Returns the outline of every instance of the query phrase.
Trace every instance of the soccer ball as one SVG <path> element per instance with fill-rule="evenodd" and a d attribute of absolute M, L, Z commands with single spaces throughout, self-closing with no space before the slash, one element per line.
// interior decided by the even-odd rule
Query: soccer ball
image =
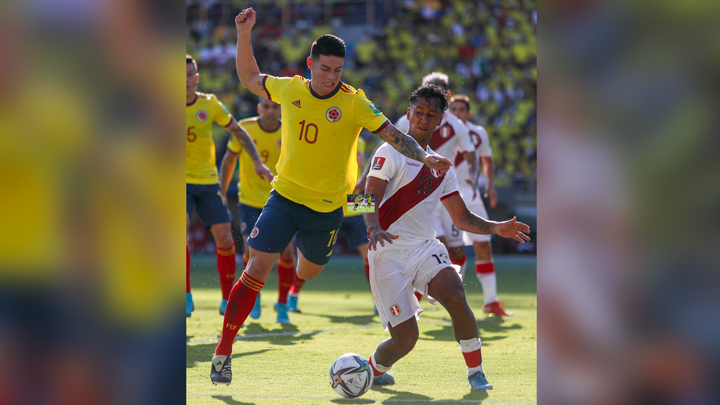
<path fill-rule="evenodd" d="M 369 361 L 362 356 L 352 353 L 346 353 L 336 359 L 330 367 L 329 376 L 331 387 L 340 395 L 347 398 L 353 398 L 361 396 L 371 388 L 373 381 L 373 373 Z"/>

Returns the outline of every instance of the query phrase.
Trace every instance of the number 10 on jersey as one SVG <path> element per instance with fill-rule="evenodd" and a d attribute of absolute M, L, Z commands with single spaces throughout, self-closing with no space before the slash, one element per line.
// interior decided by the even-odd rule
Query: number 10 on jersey
<path fill-rule="evenodd" d="M 318 128 L 316 124 L 312 123 L 307 123 L 307 126 L 304 120 L 299 123 L 301 127 L 299 140 L 302 141 L 304 136 L 306 142 L 310 144 L 314 144 L 317 140 L 318 134 Z M 310 139 L 312 136 L 312 140 Z"/>

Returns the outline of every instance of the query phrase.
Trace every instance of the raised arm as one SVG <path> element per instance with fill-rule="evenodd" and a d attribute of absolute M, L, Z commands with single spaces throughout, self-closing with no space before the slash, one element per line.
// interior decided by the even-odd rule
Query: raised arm
<path fill-rule="evenodd" d="M 470 184 L 473 190 L 473 200 L 477 197 L 478 187 L 477 179 L 478 177 L 478 165 L 477 158 L 475 152 L 464 152 L 463 156 L 466 161 L 470 166 L 469 170 L 469 174 L 470 178 L 464 180 Z"/>
<path fill-rule="evenodd" d="M 439 170 L 443 174 L 447 172 L 452 166 L 450 160 L 440 156 L 429 154 L 421 148 L 415 139 L 399 130 L 389 122 L 377 135 L 386 142 L 393 146 L 400 153 L 414 160 L 421 162 L 433 169 Z"/>
<path fill-rule="evenodd" d="M 442 200 L 443 204 L 447 210 L 451 218 L 453 223 L 458 229 L 469 232 L 479 234 L 497 234 L 506 238 L 511 238 L 521 243 L 531 240 L 526 234 L 530 232 L 529 226 L 521 222 L 517 222 L 517 218 L 515 217 L 508 221 L 499 222 L 486 220 L 469 211 L 459 194 L 455 194 Z"/>
<path fill-rule="evenodd" d="M 482 162 L 483 166 L 483 173 L 487 181 L 487 184 L 485 192 L 485 196 L 490 198 L 490 205 L 493 209 L 497 203 L 497 194 L 494 185 L 494 162 L 492 157 L 481 157 Z"/>
<path fill-rule="evenodd" d="M 373 176 L 367 176 L 366 194 L 374 194 L 377 206 L 374 212 L 362 214 L 368 231 L 369 244 L 367 249 L 372 250 L 376 250 L 376 243 L 380 243 L 381 246 L 385 247 L 385 241 L 392 244 L 392 239 L 397 239 L 399 236 L 391 234 L 383 230 L 379 223 L 379 205 L 384 196 L 388 182 Z"/>
<path fill-rule="evenodd" d="M 256 12 L 251 8 L 247 8 L 237 15 L 235 19 L 236 28 L 238 33 L 237 39 L 236 67 L 238 76 L 244 86 L 253 93 L 264 98 L 269 98 L 263 86 L 262 81 L 265 75 L 261 74 L 255 58 L 252 51 L 251 36 L 251 31 L 256 21 Z"/>
<path fill-rule="evenodd" d="M 225 127 L 237 140 L 245 151 L 247 152 L 254 164 L 255 168 L 255 173 L 260 177 L 268 182 L 272 181 L 274 176 L 270 170 L 266 167 L 260 158 L 252 140 L 245 130 L 240 127 L 234 118 L 233 118 L 228 126 Z"/>
<path fill-rule="evenodd" d="M 219 183 L 220 183 L 222 196 L 226 196 L 232 177 L 234 171 L 238 156 L 238 155 L 227 148 L 223 157 L 220 170 L 220 174 Z"/>

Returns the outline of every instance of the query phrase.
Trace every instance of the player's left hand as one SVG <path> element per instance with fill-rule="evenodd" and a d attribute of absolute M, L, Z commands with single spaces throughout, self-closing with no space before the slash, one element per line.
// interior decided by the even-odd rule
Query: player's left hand
<path fill-rule="evenodd" d="M 268 182 L 270 182 L 273 180 L 274 176 L 271 170 L 264 164 L 260 163 L 261 164 L 256 164 L 254 168 L 255 172 L 259 177 Z"/>
<path fill-rule="evenodd" d="M 450 169 L 452 165 L 449 159 L 442 157 L 442 156 L 426 154 L 422 159 L 422 162 L 429 167 L 440 171 L 443 176 L 449 169 Z"/>
<path fill-rule="evenodd" d="M 494 187 L 490 187 L 486 189 L 484 196 L 489 198 L 490 200 L 490 207 L 495 208 L 497 204 L 497 193 Z"/>
<path fill-rule="evenodd" d="M 530 240 L 530 236 L 525 235 L 530 232 L 529 226 L 521 222 L 517 222 L 517 218 L 513 217 L 512 219 L 508 221 L 498 222 L 496 225 L 496 233 L 501 236 L 507 238 L 511 238 L 521 243 L 525 242 Z"/>
<path fill-rule="evenodd" d="M 378 225 L 377 229 L 368 229 L 368 238 L 369 242 L 368 245 L 368 249 L 372 251 L 377 250 L 376 245 L 378 242 L 383 248 L 385 245 L 385 241 L 391 244 L 393 243 L 392 240 L 400 237 L 381 229 Z"/>

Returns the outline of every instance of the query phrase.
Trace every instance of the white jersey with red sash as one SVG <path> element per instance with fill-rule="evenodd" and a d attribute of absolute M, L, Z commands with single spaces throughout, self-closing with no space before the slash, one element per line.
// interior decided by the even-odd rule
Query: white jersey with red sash
<path fill-rule="evenodd" d="M 436 206 L 440 204 L 441 200 L 458 193 L 456 177 L 451 169 L 444 176 L 438 171 L 401 154 L 388 144 L 384 144 L 378 149 L 373 158 L 369 175 L 388 182 L 385 194 L 378 208 L 379 221 L 382 229 L 399 236 L 391 245 L 386 244 L 386 247 L 401 247 L 414 246 L 435 238 L 436 234 L 432 213 Z M 429 146 L 427 152 L 434 153 Z"/>

